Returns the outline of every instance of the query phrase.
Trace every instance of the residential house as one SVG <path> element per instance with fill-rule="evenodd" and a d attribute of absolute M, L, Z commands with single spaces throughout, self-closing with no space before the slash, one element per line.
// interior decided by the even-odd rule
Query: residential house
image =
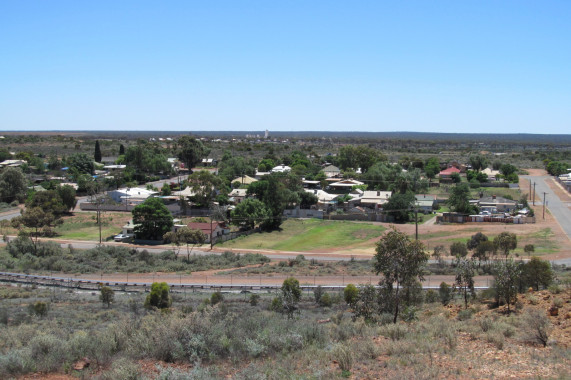
<path fill-rule="evenodd" d="M 114 201 L 118 203 L 135 204 L 139 204 L 143 202 L 150 197 L 154 197 L 160 194 L 156 191 L 149 190 L 142 188 L 124 188 L 111 191 L 107 193 Z"/>
<path fill-rule="evenodd" d="M 460 174 L 461 170 L 457 168 L 453 166 L 441 171 L 439 174 L 439 178 L 441 182 L 452 182 L 452 174 L 455 173 Z"/>
<path fill-rule="evenodd" d="M 291 171 L 291 167 L 281 164 L 283 165 L 279 165 L 271 169 L 272 174 L 273 173 L 280 172 L 289 172 Z"/>
<path fill-rule="evenodd" d="M 9 167 L 18 167 L 26 163 L 26 161 L 24 160 L 7 160 L 0 162 L 0 168 Z"/>
<path fill-rule="evenodd" d="M 208 167 L 216 166 L 217 162 L 215 159 L 211 158 L 205 158 L 204 160 L 203 158 L 201 162 L 203 166 Z"/>
<path fill-rule="evenodd" d="M 509 213 L 514 212 L 518 209 L 518 205 L 517 201 L 512 200 L 502 197 L 497 197 L 495 194 L 490 197 L 482 197 L 476 202 L 482 211 L 486 210 L 491 212 L 495 211 L 501 213 Z"/>
<path fill-rule="evenodd" d="M 245 176 L 234 178 L 231 183 L 239 182 L 242 185 L 249 185 L 254 182 L 257 182 L 258 180 L 247 175 L 243 175 Z"/>
<path fill-rule="evenodd" d="M 364 183 L 356 180 L 350 179 L 346 179 L 329 184 L 329 187 L 333 190 L 338 192 L 349 193 L 354 186 L 357 186 L 364 185 Z"/>
<path fill-rule="evenodd" d="M 330 194 L 323 190 L 313 189 L 305 189 L 306 192 L 314 194 L 318 199 L 317 206 L 319 210 L 326 210 L 335 209 L 338 203 L 338 198 L 340 198 L 342 194 Z"/>
<path fill-rule="evenodd" d="M 432 211 L 437 207 L 436 196 L 437 195 L 418 194 L 416 195 L 415 196 L 415 207 L 420 211 L 421 211 L 426 214 L 434 212 Z"/>
<path fill-rule="evenodd" d="M 363 195 L 359 198 L 361 206 L 366 206 L 370 208 L 377 209 L 381 208 L 382 205 L 388 202 L 392 194 L 392 191 L 363 191 Z"/>
<path fill-rule="evenodd" d="M 230 231 L 226 226 L 224 222 L 216 222 L 208 223 L 192 222 L 187 224 L 188 229 L 198 230 L 202 231 L 206 236 L 206 243 L 210 243 L 212 238 L 216 239 L 214 238 L 221 236 L 230 232 Z"/>
<path fill-rule="evenodd" d="M 325 174 L 327 178 L 331 178 L 338 177 L 340 176 L 341 172 L 339 168 L 333 165 L 329 165 L 324 168 L 323 171 Z"/>
<path fill-rule="evenodd" d="M 488 168 L 483 169 L 481 172 L 487 175 L 489 181 L 496 181 L 500 172 L 499 170 L 495 170 Z"/>
<path fill-rule="evenodd" d="M 229 198 L 231 203 L 238 204 L 245 200 L 247 195 L 247 189 L 237 188 L 238 189 L 233 189 L 228 195 Z"/>
<path fill-rule="evenodd" d="M 302 182 L 302 186 L 306 189 L 320 189 L 320 181 L 305 180 L 305 178 Z"/>

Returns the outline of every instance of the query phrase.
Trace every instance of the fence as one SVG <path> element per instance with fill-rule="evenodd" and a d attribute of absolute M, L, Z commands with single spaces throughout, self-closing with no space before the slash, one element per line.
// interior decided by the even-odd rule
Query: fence
<path fill-rule="evenodd" d="M 211 292 L 215 291 L 268 292 L 277 291 L 281 288 L 283 281 L 292 275 L 275 275 L 221 276 L 191 275 L 192 283 L 187 283 L 188 277 L 176 274 L 156 274 L 156 278 L 152 273 L 147 277 L 152 277 L 154 281 L 166 282 L 170 287 L 170 292 L 181 293 L 188 291 L 206 291 Z M 149 292 L 152 282 L 129 281 L 129 273 L 121 274 L 122 280 L 118 279 L 119 275 L 106 275 L 106 279 L 100 279 L 73 277 L 61 277 L 24 274 L 20 273 L 0 272 L 0 282 L 36 286 L 75 289 L 87 291 L 97 291 L 103 286 L 107 286 L 116 291 L 133 292 Z M 366 276 L 347 276 L 341 275 L 333 276 L 296 276 L 300 283 L 301 289 L 309 294 L 319 285 L 325 290 L 342 291 L 347 284 L 353 284 L 359 287 L 365 285 L 372 285 L 376 286 L 383 277 L 374 275 Z M 438 289 L 441 282 L 445 280 L 444 276 L 426 276 L 422 283 L 423 289 Z M 476 279 L 475 289 L 487 289 L 491 283 L 491 276 L 483 276 Z M 114 277 L 112 281 L 108 277 Z"/>
<path fill-rule="evenodd" d="M 437 216 L 436 223 L 472 223 L 476 222 L 497 223 L 522 224 L 526 224 L 535 223 L 536 221 L 535 217 L 520 217 L 512 218 L 498 217 L 479 215 L 466 215 L 450 213 L 445 213 L 441 216 Z"/>
<path fill-rule="evenodd" d="M 314 218 L 323 219 L 324 215 L 324 212 L 320 210 L 302 209 L 297 208 L 295 209 L 288 209 L 284 210 L 284 216 L 288 218 Z"/>

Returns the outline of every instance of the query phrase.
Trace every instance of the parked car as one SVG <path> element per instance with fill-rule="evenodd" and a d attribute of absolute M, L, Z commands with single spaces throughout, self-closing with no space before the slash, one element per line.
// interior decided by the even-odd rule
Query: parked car
<path fill-rule="evenodd" d="M 117 242 L 126 242 L 131 241 L 134 237 L 134 235 L 130 234 L 119 234 L 115 236 L 114 239 Z"/>

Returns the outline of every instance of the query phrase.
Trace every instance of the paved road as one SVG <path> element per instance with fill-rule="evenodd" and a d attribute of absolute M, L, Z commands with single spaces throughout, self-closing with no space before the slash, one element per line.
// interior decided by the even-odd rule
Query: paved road
<path fill-rule="evenodd" d="M 0 215 L 0 220 L 11 220 L 11 219 L 20 215 L 20 210 L 18 209 L 17 211 L 4 213 Z"/>
<path fill-rule="evenodd" d="M 545 197 L 547 207 L 551 213 L 556 219 L 563 230 L 571 240 L 571 211 L 567 205 L 559 199 L 559 198 L 547 184 L 546 180 L 552 178 L 549 176 L 525 176 L 523 177 L 536 183 L 535 193 L 543 201 L 543 194 L 547 193 Z M 536 218 L 542 218 L 541 213 L 536 213 Z M 538 202 L 536 200 L 536 204 L 542 204 L 542 201 Z"/>
<path fill-rule="evenodd" d="M 566 203 L 562 202 L 558 196 L 553 191 L 545 181 L 553 178 L 549 176 L 523 176 L 523 178 L 527 179 L 536 184 L 535 191 L 537 197 L 542 201 L 535 201 L 536 205 L 541 205 L 543 202 L 543 194 L 546 193 L 545 199 L 547 208 L 557 221 L 570 240 L 571 240 L 571 211 Z M 571 258 L 567 259 L 554 260 L 554 263 L 559 264 L 571 265 Z M 536 218 L 542 218 L 542 212 L 536 212 Z"/>

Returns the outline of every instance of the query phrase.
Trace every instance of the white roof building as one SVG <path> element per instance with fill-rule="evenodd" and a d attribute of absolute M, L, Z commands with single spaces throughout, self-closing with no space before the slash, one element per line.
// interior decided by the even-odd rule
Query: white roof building
<path fill-rule="evenodd" d="M 284 165 L 279 165 L 270 170 L 272 173 L 277 172 L 287 172 L 291 171 L 291 167 Z"/>
<path fill-rule="evenodd" d="M 142 188 L 124 188 L 116 190 L 110 191 L 109 190 L 108 194 L 115 202 L 122 203 L 140 203 L 146 200 L 147 198 L 156 196 L 159 194 L 157 191 L 153 191 Z"/>

